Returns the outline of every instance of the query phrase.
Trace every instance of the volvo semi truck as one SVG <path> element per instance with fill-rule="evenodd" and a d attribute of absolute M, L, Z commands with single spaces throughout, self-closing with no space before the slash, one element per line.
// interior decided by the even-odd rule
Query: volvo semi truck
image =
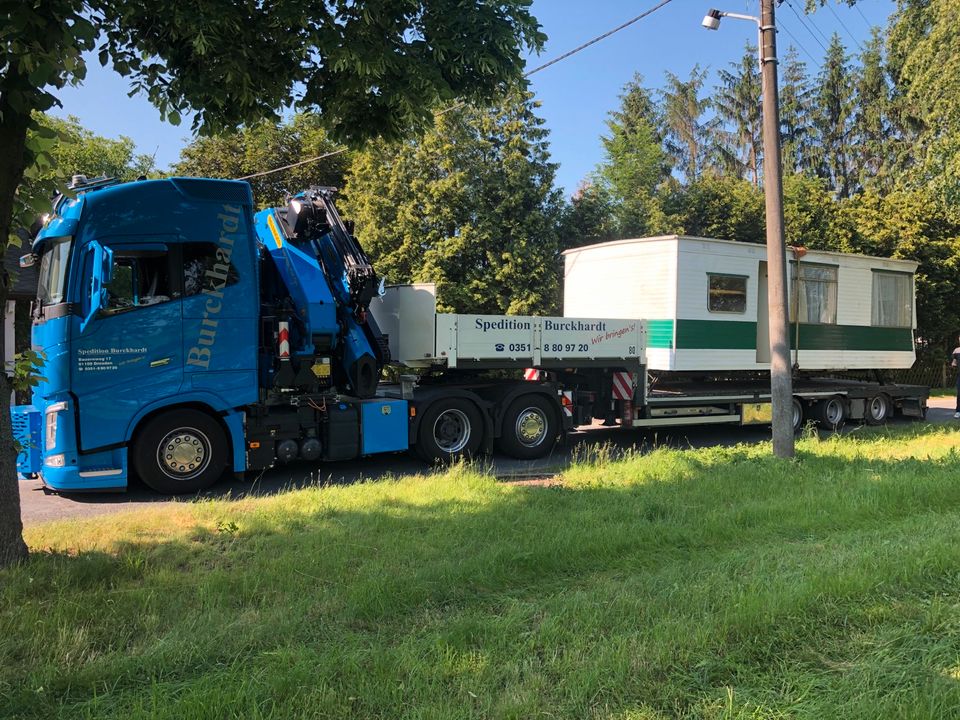
<path fill-rule="evenodd" d="M 440 461 L 494 451 L 529 460 L 547 455 L 564 433 L 604 418 L 625 426 L 671 426 L 698 423 L 769 424 L 769 384 L 717 378 L 705 385 L 650 385 L 646 371 L 647 330 L 644 318 L 480 315 L 438 313 L 433 285 L 385 286 L 336 207 L 332 188 L 310 188 L 291 197 L 286 205 L 256 212 L 248 183 L 200 178 L 174 178 L 123 183 L 78 177 L 70 196 L 59 197 L 21 264 L 38 264 L 39 284 L 33 311 L 32 343 L 46 358 L 30 404 L 12 408 L 20 473 L 57 492 L 123 490 L 133 475 L 162 493 L 194 493 L 226 474 L 260 471 L 280 463 L 338 461 L 413 450 L 427 461 Z M 834 425 L 846 417 L 869 418 L 879 396 L 882 413 L 922 414 L 926 395 L 892 386 L 821 381 L 797 387 L 796 426 L 808 415 Z"/>

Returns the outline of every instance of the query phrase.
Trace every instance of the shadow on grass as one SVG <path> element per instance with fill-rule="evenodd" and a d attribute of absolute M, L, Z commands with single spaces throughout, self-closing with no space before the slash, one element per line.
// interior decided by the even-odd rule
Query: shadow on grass
<path fill-rule="evenodd" d="M 459 467 L 446 476 L 291 494 L 239 512 L 229 504 L 198 506 L 195 526 L 168 540 L 161 519 L 115 544 L 115 552 L 38 553 L 22 568 L 0 575 L 0 715 L 31 717 L 416 717 L 531 716 L 544 711 L 560 717 L 728 717 L 773 714 L 819 717 L 892 717 L 909 708 L 913 717 L 940 717 L 960 696 L 950 672 L 960 651 L 960 551 L 955 542 L 960 496 L 960 458 L 887 460 L 821 455 L 816 445 L 790 464 L 759 456 L 748 447 L 612 461 L 601 453 L 560 487 L 506 487 Z M 922 439 L 935 433 L 920 424 L 897 433 L 897 440 Z"/>
<path fill-rule="evenodd" d="M 563 471 L 573 463 L 602 454 L 611 460 L 661 448 L 692 449 L 762 442 L 769 440 L 769 428 L 732 426 L 728 428 L 704 427 L 645 429 L 597 428 L 572 434 L 546 458 L 535 462 L 516 461 L 501 457 L 483 458 L 477 461 L 492 474 L 505 479 L 527 476 L 549 476 Z M 179 501 L 236 500 L 254 497 L 268 497 L 298 489 L 346 485 L 362 482 L 389 480 L 399 476 L 419 474 L 431 475 L 444 470 L 429 466 L 408 453 L 361 458 L 351 461 L 311 465 L 301 462 L 257 473 L 249 473 L 242 479 L 227 476 L 211 488 L 196 495 L 179 497 Z M 169 502 L 170 498 L 157 493 L 134 478 L 126 493 L 92 493 L 70 494 L 63 496 L 80 504 L 106 505 Z M 935 431 L 936 426 L 899 419 L 889 427 L 912 438 L 915 433 Z M 886 428 L 872 428 L 851 424 L 841 429 L 839 435 L 863 435 L 886 431 Z M 825 440 L 835 433 L 813 431 Z"/>

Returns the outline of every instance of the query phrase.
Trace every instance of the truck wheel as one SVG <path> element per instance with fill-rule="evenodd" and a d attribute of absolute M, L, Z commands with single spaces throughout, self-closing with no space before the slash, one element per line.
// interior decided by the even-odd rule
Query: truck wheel
<path fill-rule="evenodd" d="M 472 402 L 461 398 L 452 398 L 445 400 L 440 400 L 428 407 L 420 422 L 416 450 L 422 459 L 429 462 L 454 460 L 475 455 L 480 447 L 483 433 L 483 420 L 479 410 Z"/>
<path fill-rule="evenodd" d="M 884 394 L 879 394 L 868 398 L 865 405 L 864 418 L 868 425 L 881 425 L 886 423 L 890 416 L 891 406 L 890 400 Z"/>
<path fill-rule="evenodd" d="M 535 459 L 545 457 L 554 447 L 558 433 L 557 423 L 555 410 L 547 399 L 539 395 L 526 395 L 518 398 L 511 403 L 503 417 L 502 434 L 496 441 L 497 449 L 504 454 L 520 459 Z"/>
<path fill-rule="evenodd" d="M 804 418 L 803 406 L 801 402 L 798 398 L 793 398 L 792 403 L 792 421 L 794 433 L 799 433 L 803 426 Z"/>
<path fill-rule="evenodd" d="M 182 494 L 193 493 L 210 486 L 220 478 L 226 468 L 229 449 L 224 432 L 219 423 L 207 414 L 197 410 L 185 409 L 164 413 L 150 420 L 143 428 L 133 450 L 133 465 L 141 480 L 150 487 L 163 494 Z"/>
<path fill-rule="evenodd" d="M 812 413 L 813 417 L 820 427 L 830 430 L 835 430 L 841 426 L 846 416 L 846 409 L 842 400 L 838 397 L 832 397 L 818 402 L 814 405 Z"/>

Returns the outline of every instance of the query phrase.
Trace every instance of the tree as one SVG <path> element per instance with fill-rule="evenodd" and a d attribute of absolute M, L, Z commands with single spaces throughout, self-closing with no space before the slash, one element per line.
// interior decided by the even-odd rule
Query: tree
<path fill-rule="evenodd" d="M 619 225 L 615 217 L 616 211 L 615 203 L 602 179 L 594 177 L 583 181 L 571 198 L 570 202 L 564 209 L 561 218 L 559 236 L 562 249 L 574 248 L 614 239 L 619 236 Z"/>
<path fill-rule="evenodd" d="M 611 112 L 607 122 L 609 135 L 601 138 L 604 150 L 604 158 L 597 170 L 597 178 L 611 200 L 617 234 L 621 237 L 648 235 L 664 222 L 656 195 L 658 188 L 670 175 L 671 165 L 663 146 L 664 139 L 659 129 L 662 124 L 661 114 L 654 101 L 651 92 L 643 87 L 643 77 L 636 75 L 624 89 L 619 109 Z"/>
<path fill-rule="evenodd" d="M 812 169 L 811 148 L 812 139 L 810 130 L 813 112 L 813 100 L 805 63 L 800 60 L 796 48 L 791 46 L 785 56 L 779 95 L 780 99 L 780 117 L 782 144 L 783 168 L 785 174 L 808 172 Z"/>
<path fill-rule="evenodd" d="M 49 163 L 40 163 L 31 168 L 18 190 L 16 214 L 20 216 L 28 215 L 37 205 L 47 209 L 50 189 L 66 185 L 74 174 L 83 174 L 89 177 L 105 176 L 127 181 L 156 173 L 154 158 L 149 155 L 136 153 L 135 143 L 128 137 L 122 136 L 118 139 L 109 139 L 95 134 L 81 125 L 78 118 L 73 116 L 63 119 L 41 114 L 35 120 L 38 129 L 28 132 L 28 143 L 36 135 L 55 133 L 55 138 L 47 153 L 50 158 Z"/>
<path fill-rule="evenodd" d="M 86 69 L 84 53 L 97 49 L 99 61 L 129 78 L 134 92 L 143 92 L 166 119 L 176 124 L 183 112 L 195 112 L 194 128 L 208 133 L 265 118 L 276 118 L 282 107 L 318 110 L 335 139 L 356 142 L 376 135 L 397 137 L 411 127 L 428 125 L 435 105 L 459 98 L 482 102 L 501 95 L 504 85 L 516 83 L 522 74 L 524 49 L 540 49 L 544 38 L 526 0 L 456 3 L 433 0 L 371 0 L 304 3 L 291 0 L 248 2 L 141 0 L 0 0 L 0 179 L 0 238 L 10 237 L 16 192 L 26 169 L 44 161 L 56 135 L 36 126 L 33 113 L 46 111 L 56 103 L 56 90 L 82 82 Z M 26 556 L 21 530 L 14 450 L 8 413 L 0 413 L 0 567 Z M 9 395 L 9 380 L 3 372 L 0 393 Z M 0 283 L 0 305 L 6 302 L 6 283 Z"/>
<path fill-rule="evenodd" d="M 850 251 L 846 245 L 847 233 L 843 232 L 839 218 L 840 206 L 832 197 L 824 179 L 801 174 L 790 174 L 783 177 L 785 238 L 787 244 L 815 249 L 835 251 Z"/>
<path fill-rule="evenodd" d="M 891 110 L 891 90 L 887 77 L 883 54 L 882 38 L 878 29 L 874 28 L 871 37 L 867 42 L 860 57 L 860 67 L 855 71 L 856 85 L 856 101 L 852 128 L 854 161 L 859 187 L 874 185 L 887 190 L 891 189 L 893 180 L 891 174 L 895 161 L 893 153 L 894 129 L 890 120 Z"/>
<path fill-rule="evenodd" d="M 548 161 L 547 134 L 535 112 L 536 105 L 527 93 L 490 110 L 460 109 L 439 116 L 435 128 L 420 140 L 391 145 L 383 142 L 358 154 L 350 170 L 343 205 L 344 213 L 355 221 L 359 239 L 389 282 L 432 281 L 438 285 L 438 307 L 446 311 L 482 313 L 528 313 L 554 310 L 558 303 L 558 226 L 562 197 L 553 187 L 555 166 Z"/>
<path fill-rule="evenodd" d="M 851 143 L 852 131 L 851 121 L 854 102 L 854 87 L 847 60 L 847 54 L 838 34 L 834 33 L 829 44 L 822 68 L 819 74 L 814 117 L 814 126 L 817 135 L 814 154 L 818 174 L 829 181 L 838 198 L 848 198 L 856 188 L 856 180 L 853 168 Z"/>
<path fill-rule="evenodd" d="M 700 96 L 708 72 L 696 64 L 685 82 L 671 72 L 666 72 L 666 87 L 659 92 L 663 101 L 664 123 L 664 133 L 666 140 L 666 148 L 673 158 L 675 166 L 683 175 L 687 183 L 697 181 L 703 172 L 710 149 L 712 124 L 702 119 L 712 103 L 708 99 Z"/>
<path fill-rule="evenodd" d="M 715 145 L 719 150 L 718 164 L 723 171 L 751 181 L 755 187 L 760 188 L 762 144 L 761 103 L 761 79 L 758 64 L 757 47 L 748 43 L 743 56 L 738 63 L 731 63 L 732 71 L 723 69 L 718 72 L 722 84 L 715 91 L 712 104 L 726 129 L 717 127 L 718 140 Z"/>
<path fill-rule="evenodd" d="M 267 169 L 294 164 L 306 159 L 347 150 L 330 140 L 319 116 L 300 112 L 281 124 L 267 121 L 254 124 L 235 132 L 199 138 L 182 150 L 180 160 L 172 167 L 174 174 L 207 177 L 237 178 L 257 173 Z M 292 168 L 285 172 L 250 178 L 255 200 L 261 206 L 282 204 L 286 194 L 315 185 L 342 187 L 350 156 L 344 151 L 319 161 Z"/>
<path fill-rule="evenodd" d="M 907 142 L 901 143 L 898 157 L 907 171 L 905 179 L 913 187 L 932 186 L 948 203 L 955 203 L 960 196 L 960 68 L 956 60 L 960 43 L 960 28 L 956 21 L 956 3 L 948 0 L 898 2 L 898 9 L 892 17 L 888 36 L 889 64 L 894 83 L 894 104 L 895 120 L 907 134 Z"/>
<path fill-rule="evenodd" d="M 685 187 L 679 187 L 663 201 L 669 222 L 682 234 L 761 244 L 765 243 L 765 214 L 763 193 L 743 179 L 727 176 L 706 175 Z"/>

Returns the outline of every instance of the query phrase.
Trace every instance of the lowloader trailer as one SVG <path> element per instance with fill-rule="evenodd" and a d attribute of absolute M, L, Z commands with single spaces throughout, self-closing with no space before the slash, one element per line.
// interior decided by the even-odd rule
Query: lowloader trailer
<path fill-rule="evenodd" d="M 46 361 L 29 405 L 11 408 L 14 431 L 21 448 L 17 469 L 24 477 L 39 477 L 48 491 L 72 492 L 126 489 L 132 474 L 162 493 L 191 493 L 210 485 L 228 471 L 241 475 L 294 461 L 336 461 L 413 450 L 427 461 L 441 461 L 496 450 L 518 458 L 544 458 L 566 432 L 616 414 L 624 426 L 721 422 L 769 424 L 769 395 L 760 380 L 714 381 L 701 387 L 651 386 L 647 371 L 648 324 L 641 318 L 505 316 L 438 313 L 432 285 L 385 286 L 335 207 L 331 188 L 311 188 L 292 197 L 286 206 L 255 212 L 248 183 L 183 177 L 120 184 L 106 179 L 91 182 L 75 177 L 73 197 L 60 197 L 21 264 L 39 264 L 38 296 L 33 311 L 33 344 Z M 873 418 L 881 421 L 895 411 L 921 415 L 926 391 L 909 396 L 894 387 L 844 384 L 797 390 L 802 416 L 813 408 L 842 407 L 827 418 L 854 417 L 876 406 Z M 397 383 L 380 381 L 388 366 Z"/>

